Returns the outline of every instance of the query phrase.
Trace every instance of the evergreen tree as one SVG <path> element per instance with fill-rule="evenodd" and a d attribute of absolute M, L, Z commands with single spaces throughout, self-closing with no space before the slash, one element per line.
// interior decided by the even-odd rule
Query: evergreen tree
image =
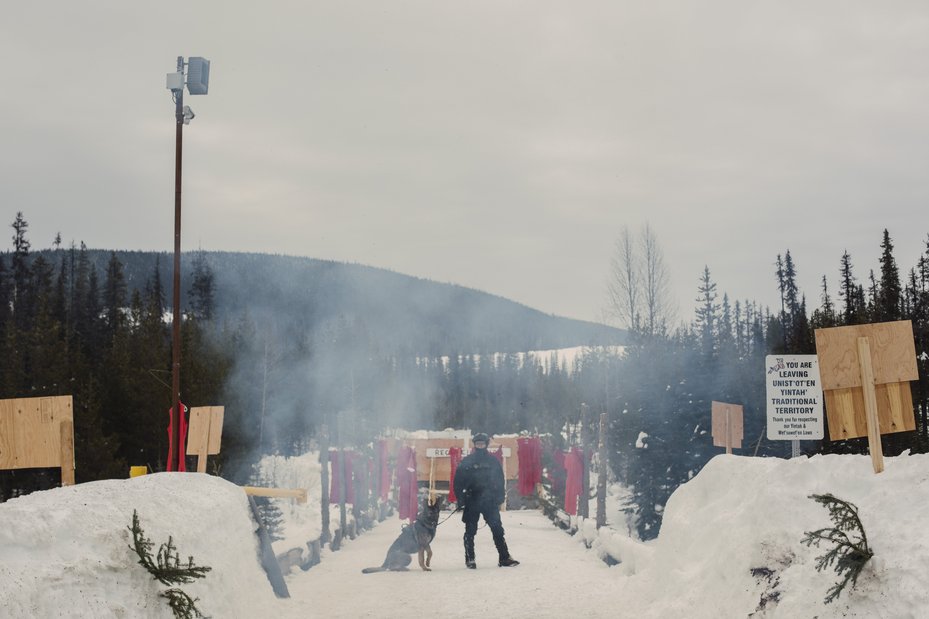
<path fill-rule="evenodd" d="M 11 293 L 13 312 L 16 327 L 22 332 L 27 332 L 30 328 L 30 322 L 34 314 L 29 293 L 29 285 L 31 277 L 31 271 L 29 263 L 30 249 L 31 245 L 26 236 L 28 225 L 21 212 L 17 212 L 16 217 L 12 225 L 14 230 L 13 243 L 13 252 L 11 258 L 12 284 Z"/>
<path fill-rule="evenodd" d="M 205 252 L 201 251 L 197 252 L 193 260 L 193 268 L 192 279 L 188 294 L 190 301 L 190 311 L 192 316 L 208 321 L 212 320 L 214 311 L 214 274 L 207 261 Z"/>
<path fill-rule="evenodd" d="M 823 274 L 821 282 L 820 308 L 814 311 L 811 320 L 812 328 L 826 328 L 838 326 L 838 318 L 836 314 L 835 308 L 828 290 L 827 278 Z"/>
<path fill-rule="evenodd" d="M 848 325 L 856 324 L 860 322 L 862 318 L 858 304 L 858 286 L 852 272 L 852 265 L 850 256 L 846 250 L 841 258 L 840 279 L 840 295 L 844 300 L 842 312 L 842 320 L 843 324 Z"/>
<path fill-rule="evenodd" d="M 893 253 L 893 246 L 888 230 L 884 228 L 883 239 L 881 244 L 882 252 L 880 260 L 880 283 L 875 304 L 874 320 L 878 322 L 893 321 L 901 319 L 901 304 L 902 294 L 899 273 Z"/>
<path fill-rule="evenodd" d="M 107 340 L 112 340 L 125 325 L 124 314 L 127 308 L 127 288 L 123 271 L 123 266 L 115 252 L 111 252 L 111 256 L 107 265 L 103 296 L 104 324 L 105 329 L 104 333 Z"/>
<path fill-rule="evenodd" d="M 716 332 L 719 306 L 716 302 L 717 295 L 716 290 L 716 285 L 711 279 L 709 268 L 705 266 L 698 289 L 695 327 L 699 340 L 702 353 L 706 357 L 712 356 L 716 350 Z"/>

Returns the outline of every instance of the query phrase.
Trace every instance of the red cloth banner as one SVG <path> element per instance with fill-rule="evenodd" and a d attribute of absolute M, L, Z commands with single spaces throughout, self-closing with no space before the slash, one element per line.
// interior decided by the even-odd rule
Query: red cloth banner
<path fill-rule="evenodd" d="M 537 437 L 517 438 L 518 452 L 517 452 L 519 468 L 518 489 L 521 495 L 526 496 L 534 494 L 536 485 L 542 481 L 541 450 L 541 440 Z"/>
<path fill-rule="evenodd" d="M 330 494 L 330 503 L 335 504 L 340 504 L 339 488 L 344 478 L 345 498 L 345 504 L 354 504 L 355 500 L 353 480 L 353 462 L 355 455 L 353 451 L 349 450 L 342 450 L 342 467 L 339 467 L 338 450 L 330 450 L 330 469 L 331 473 Z"/>
<path fill-rule="evenodd" d="M 174 414 L 174 408 L 169 408 L 169 422 L 167 430 L 168 434 L 168 446 L 167 471 L 172 472 L 176 470 L 179 472 L 186 472 L 186 439 L 188 423 L 187 418 L 188 409 L 182 402 L 178 401 L 178 408 L 181 412 L 179 420 L 179 452 L 177 458 L 175 458 L 172 441 L 175 415 Z"/>
<path fill-rule="evenodd" d="M 415 452 L 413 448 L 403 447 L 400 451 L 397 468 L 397 473 L 399 492 L 399 502 L 398 509 L 400 520 L 408 519 L 412 522 L 416 517 L 418 510 L 418 490 Z"/>
<path fill-rule="evenodd" d="M 553 494 L 560 497 L 564 495 L 566 477 L 565 460 L 565 453 L 559 449 L 553 448 L 550 451 L 553 463 L 547 470 L 547 476 L 551 484 Z"/>
<path fill-rule="evenodd" d="M 338 450 L 333 449 L 329 451 L 330 475 L 330 493 L 329 502 L 332 504 L 339 504 L 340 500 L 339 488 L 340 488 L 342 476 L 341 468 L 339 465 Z"/>
<path fill-rule="evenodd" d="M 448 501 L 451 503 L 457 503 L 457 498 L 454 489 L 454 483 L 455 473 L 462 458 L 462 448 L 458 447 L 449 447 L 450 469 L 450 475 Z"/>
<path fill-rule="evenodd" d="M 577 447 L 573 447 L 569 453 L 565 454 L 565 466 L 567 473 L 565 492 L 565 512 L 571 515 L 576 515 L 579 497 L 583 494 L 586 500 L 587 491 L 586 493 L 582 487 L 583 483 L 583 472 L 584 462 L 583 451 Z"/>
<path fill-rule="evenodd" d="M 390 487 L 391 475 L 389 466 L 387 441 L 382 439 L 377 444 L 377 451 L 380 470 L 380 474 L 378 480 L 378 495 L 382 501 L 388 500 Z"/>

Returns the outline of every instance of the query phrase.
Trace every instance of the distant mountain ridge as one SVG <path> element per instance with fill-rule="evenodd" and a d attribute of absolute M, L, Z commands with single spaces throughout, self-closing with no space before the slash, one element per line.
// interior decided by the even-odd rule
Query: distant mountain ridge
<path fill-rule="evenodd" d="M 238 252 L 202 252 L 215 277 L 215 306 L 218 320 L 235 321 L 247 313 L 259 326 L 270 321 L 276 330 L 295 333 L 319 333 L 345 325 L 364 330 L 366 337 L 382 352 L 390 354 L 443 355 L 455 353 L 512 352 L 580 346 L 618 345 L 626 343 L 626 331 L 600 324 L 550 315 L 501 297 L 465 287 L 418 278 L 374 267 L 302 257 Z M 157 258 L 168 309 L 172 305 L 173 255 L 166 252 L 116 251 L 130 292 L 143 289 L 153 275 Z M 182 253 L 182 307 L 186 307 L 193 261 L 198 252 Z M 88 259 L 95 266 L 102 285 L 111 250 L 87 250 Z M 56 265 L 67 250 L 45 250 L 38 252 Z"/>

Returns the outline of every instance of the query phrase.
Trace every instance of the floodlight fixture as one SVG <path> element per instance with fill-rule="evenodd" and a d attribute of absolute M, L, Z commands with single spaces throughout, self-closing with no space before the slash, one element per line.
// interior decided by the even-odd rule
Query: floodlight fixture
<path fill-rule="evenodd" d="M 183 108 L 183 124 L 188 125 L 195 116 L 194 112 L 190 107 L 185 105 Z"/>
<path fill-rule="evenodd" d="M 208 95 L 210 61 L 202 57 L 190 57 L 188 60 L 188 67 L 187 86 L 188 92 L 192 95 Z"/>
<path fill-rule="evenodd" d="M 178 57 L 178 70 L 172 73 L 168 73 L 166 77 L 166 88 L 177 94 L 182 93 L 185 84 L 190 95 L 204 95 L 208 94 L 209 83 L 210 61 L 202 57 L 190 57 L 185 63 L 182 57 Z M 185 65 L 187 70 L 185 75 Z"/>

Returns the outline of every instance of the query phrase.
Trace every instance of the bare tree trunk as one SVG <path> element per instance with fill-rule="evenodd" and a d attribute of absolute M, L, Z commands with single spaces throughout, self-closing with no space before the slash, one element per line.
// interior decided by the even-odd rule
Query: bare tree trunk
<path fill-rule="evenodd" d="M 675 312 L 670 291 L 670 279 L 661 249 L 658 243 L 657 237 L 650 225 L 646 224 L 642 229 L 641 240 L 643 255 L 643 273 L 644 285 L 643 289 L 645 312 L 645 330 L 650 335 L 660 335 L 665 331 Z"/>
<path fill-rule="evenodd" d="M 627 226 L 623 226 L 616 242 L 611 262 L 610 276 L 608 281 L 609 313 L 619 320 L 624 327 L 633 330 L 638 328 L 640 305 L 640 287 L 639 266 L 633 239 Z"/>

